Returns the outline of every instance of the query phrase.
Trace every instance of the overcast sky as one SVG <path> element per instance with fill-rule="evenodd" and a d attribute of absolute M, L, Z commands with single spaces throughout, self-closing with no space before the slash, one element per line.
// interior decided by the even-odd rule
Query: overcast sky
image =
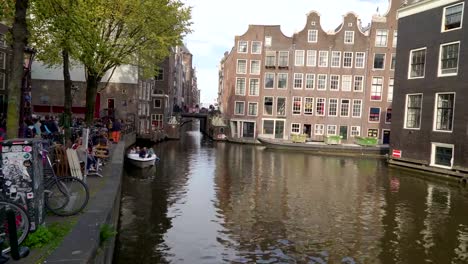
<path fill-rule="evenodd" d="M 333 30 L 341 23 L 343 15 L 351 11 L 357 14 L 361 19 L 363 25 L 367 25 L 370 21 L 373 14 L 376 14 L 378 8 L 380 14 L 385 14 L 389 5 L 388 0 L 263 0 L 184 0 L 192 9 L 193 32 L 185 38 L 186 45 L 193 55 L 194 61 L 194 67 L 196 67 L 198 80 L 198 87 L 201 91 L 201 103 L 210 104 L 216 102 L 218 86 L 218 65 L 225 51 L 230 51 L 234 44 L 234 36 L 245 34 L 249 24 L 266 25 L 280 25 L 284 34 L 290 36 L 304 28 L 307 13 L 313 10 L 318 11 L 321 15 L 321 23 L 324 31 Z"/>

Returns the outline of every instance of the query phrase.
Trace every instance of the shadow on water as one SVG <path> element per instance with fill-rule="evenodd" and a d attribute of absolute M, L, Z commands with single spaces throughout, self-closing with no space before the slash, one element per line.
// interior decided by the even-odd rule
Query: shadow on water
<path fill-rule="evenodd" d="M 144 171 L 127 167 L 124 179 L 119 234 L 114 263 L 341 263 L 468 263 L 468 199 L 466 190 L 450 184 L 411 176 L 406 172 L 389 169 L 383 160 L 332 157 L 267 151 L 261 147 L 211 142 L 196 132 L 188 132 L 178 141 L 167 141 L 154 146 L 162 161 L 155 167 Z"/>

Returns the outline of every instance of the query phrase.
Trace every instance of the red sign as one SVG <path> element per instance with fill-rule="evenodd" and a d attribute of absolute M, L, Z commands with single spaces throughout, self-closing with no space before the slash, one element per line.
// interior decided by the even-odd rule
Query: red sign
<path fill-rule="evenodd" d="M 401 150 L 393 150 L 392 155 L 392 157 L 397 158 L 401 158 L 402 152 Z"/>

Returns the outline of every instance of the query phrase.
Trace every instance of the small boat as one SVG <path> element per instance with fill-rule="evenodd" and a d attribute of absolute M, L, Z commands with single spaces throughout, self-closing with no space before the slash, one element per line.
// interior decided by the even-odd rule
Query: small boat
<path fill-rule="evenodd" d="M 151 157 L 143 158 L 140 157 L 139 154 L 127 154 L 127 157 L 131 164 L 135 166 L 140 168 L 144 168 L 152 166 L 154 166 L 156 161 L 159 161 L 159 156 L 158 158 L 156 154 L 151 155 Z"/>

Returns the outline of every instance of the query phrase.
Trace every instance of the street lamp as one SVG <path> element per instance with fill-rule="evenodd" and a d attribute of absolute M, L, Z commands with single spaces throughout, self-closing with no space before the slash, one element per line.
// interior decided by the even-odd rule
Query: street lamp
<path fill-rule="evenodd" d="M 22 80 L 21 93 L 20 110 L 19 127 L 19 131 L 18 136 L 21 138 L 25 137 L 25 123 L 27 120 L 31 121 L 32 111 L 31 83 L 31 68 L 36 52 L 35 48 L 25 47 L 24 52 L 23 76 Z"/>

